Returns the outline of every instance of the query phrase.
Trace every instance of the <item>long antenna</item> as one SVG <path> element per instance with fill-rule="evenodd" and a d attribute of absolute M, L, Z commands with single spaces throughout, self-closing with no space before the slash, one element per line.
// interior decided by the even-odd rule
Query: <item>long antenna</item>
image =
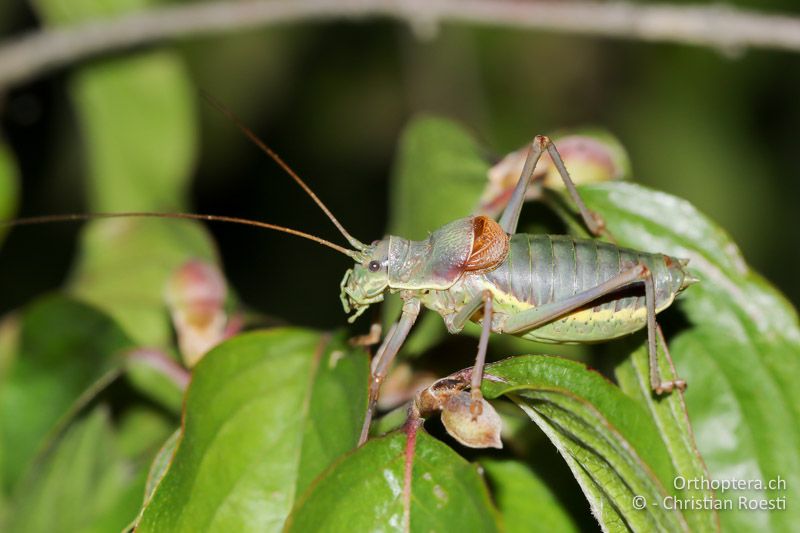
<path fill-rule="evenodd" d="M 73 221 L 82 221 L 94 219 L 127 218 L 159 218 L 182 219 L 222 222 L 245 225 L 282 232 L 307 239 L 328 247 L 355 259 L 360 260 L 360 253 L 343 247 L 313 235 L 289 228 L 263 222 L 235 217 L 215 215 L 184 213 L 132 212 L 120 212 L 118 213 L 92 213 L 70 214 L 50 215 L 22 218 L 0 222 L 0 228 L 27 225 L 33 225 Z"/>
<path fill-rule="evenodd" d="M 311 189 L 288 164 L 250 129 L 241 120 L 238 116 L 220 102 L 207 93 L 201 90 L 200 93 L 210 104 L 224 115 L 240 129 L 244 135 L 279 165 L 311 198 L 322 210 L 341 233 L 353 247 L 360 251 L 366 250 L 367 246 L 349 233 L 327 207 Z"/>

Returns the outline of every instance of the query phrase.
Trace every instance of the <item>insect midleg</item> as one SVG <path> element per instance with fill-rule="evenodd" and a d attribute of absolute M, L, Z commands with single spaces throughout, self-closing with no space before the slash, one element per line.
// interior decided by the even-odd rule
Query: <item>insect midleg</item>
<path fill-rule="evenodd" d="M 472 370 L 471 387 L 472 403 L 470 408 L 474 416 L 479 415 L 482 396 L 480 390 L 488 345 L 488 340 L 491 332 L 493 309 L 493 298 L 491 292 L 486 290 L 472 299 L 457 312 L 446 319 L 448 330 L 452 333 L 460 332 L 472 316 L 480 309 L 484 309 L 482 328 L 476 360 Z"/>
<path fill-rule="evenodd" d="M 397 323 L 393 325 L 383 343 L 377 352 L 372 365 L 367 410 L 358 445 L 360 446 L 365 443 L 368 437 L 369 430 L 377 402 L 380 389 L 390 366 L 404 342 L 420 311 L 420 301 L 416 298 L 410 298 L 404 301 L 402 314 Z"/>
<path fill-rule="evenodd" d="M 499 221 L 500 225 L 506 233 L 512 234 L 516 233 L 519 217 L 524 201 L 525 192 L 534 173 L 537 164 L 543 152 L 547 151 L 556 167 L 568 191 L 579 210 L 585 224 L 593 235 L 598 236 L 604 232 L 605 224 L 602 217 L 588 209 L 577 190 L 554 143 L 548 137 L 539 135 L 535 137 L 532 143 L 519 180 Z"/>
<path fill-rule="evenodd" d="M 474 314 L 477 311 L 484 305 L 485 298 L 483 293 L 472 298 L 471 300 L 461 307 L 458 312 L 445 318 L 445 322 L 450 333 L 459 333 Z"/>
<path fill-rule="evenodd" d="M 480 387 L 482 381 L 486 358 L 489 337 L 491 332 L 493 313 L 493 298 L 490 291 L 483 291 L 481 297 L 484 311 L 482 328 L 476 360 L 472 370 L 471 381 L 471 401 L 470 410 L 473 416 L 476 417 L 481 414 L 482 408 L 481 400 L 483 399 Z"/>

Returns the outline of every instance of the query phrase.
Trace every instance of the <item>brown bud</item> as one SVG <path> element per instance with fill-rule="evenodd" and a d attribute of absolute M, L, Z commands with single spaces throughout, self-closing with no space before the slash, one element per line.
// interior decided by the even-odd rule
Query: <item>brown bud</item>
<path fill-rule="evenodd" d="M 502 449 L 502 443 L 500 437 L 502 426 L 501 419 L 492 405 L 483 398 L 476 399 L 475 402 L 480 402 L 478 406 L 472 407 L 473 400 L 469 392 L 461 391 L 448 399 L 442 410 L 441 419 L 447 431 L 452 437 L 465 446 L 473 448 L 495 448 Z"/>

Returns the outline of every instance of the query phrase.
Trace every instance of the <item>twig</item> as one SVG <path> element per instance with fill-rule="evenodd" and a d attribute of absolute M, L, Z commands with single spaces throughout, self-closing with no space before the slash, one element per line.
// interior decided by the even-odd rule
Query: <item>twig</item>
<path fill-rule="evenodd" d="M 430 28 L 441 22 L 457 22 L 481 26 L 506 27 L 714 47 L 725 51 L 764 48 L 800 51 L 800 16 L 770 15 L 718 5 L 703 6 L 643 5 L 617 2 L 492 0 L 237 0 L 196 3 L 149 10 L 113 19 L 99 20 L 77 26 L 40 30 L 12 39 L 0 48 L 0 88 L 23 82 L 52 69 L 89 57 L 153 42 L 193 35 L 207 35 L 279 24 L 340 19 L 387 18 L 408 22 L 417 28 Z"/>

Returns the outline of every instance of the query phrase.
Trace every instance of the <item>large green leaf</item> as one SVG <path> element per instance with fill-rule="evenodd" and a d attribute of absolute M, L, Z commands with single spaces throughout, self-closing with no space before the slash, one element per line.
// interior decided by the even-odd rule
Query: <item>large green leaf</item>
<path fill-rule="evenodd" d="M 800 330 L 796 311 L 777 291 L 746 265 L 735 245 L 726 234 L 685 201 L 631 184 L 585 187 L 582 194 L 592 208 L 603 214 L 611 231 L 622 244 L 690 259 L 690 268 L 702 282 L 689 288 L 680 300 L 691 326 L 671 341 L 671 350 L 678 372 L 690 383 L 685 397 L 698 445 L 713 479 L 733 478 L 765 482 L 782 478 L 786 485 L 779 488 L 728 492 L 721 497 L 732 502 L 733 510 L 720 513 L 725 529 L 746 531 L 758 529 L 790 532 L 800 520 L 800 508 L 789 505 L 782 511 L 755 511 L 740 508 L 738 497 L 800 501 L 800 390 L 795 382 L 800 373 Z M 640 397 L 630 379 L 620 379 L 624 387 Z"/>
<path fill-rule="evenodd" d="M 124 441 L 112 428 L 109 411 L 101 406 L 72 426 L 45 459 L 22 480 L 11 513 L 8 530 L 16 533 L 31 532 L 97 532 L 120 531 L 136 514 L 144 487 L 146 469 L 143 463 L 134 463 L 126 458 Z M 153 432 L 142 431 L 141 417 L 122 434 L 152 443 Z M 163 438 L 163 431 L 155 438 Z"/>
<path fill-rule="evenodd" d="M 245 334 L 224 343 L 207 354 L 194 370 L 185 401 L 183 432 L 168 469 L 157 486 L 140 520 L 137 531 L 272 531 L 280 529 L 298 494 L 337 457 L 356 446 L 366 406 L 366 385 L 368 381 L 368 363 L 364 352 L 349 350 L 340 342 L 316 333 L 287 329 Z"/>
<path fill-rule="evenodd" d="M 117 59 L 104 60 L 76 72 L 71 78 L 71 91 L 88 148 L 89 182 L 89 204 L 95 211 L 124 211 L 180 209 L 185 207 L 185 195 L 196 150 L 197 125 L 194 113 L 195 92 L 179 55 L 168 51 L 155 51 Z M 149 0 L 33 0 L 39 13 L 46 22 L 53 25 L 69 25 L 141 9 L 158 2 Z"/>
<path fill-rule="evenodd" d="M 687 410 L 683 393 L 679 391 L 658 397 L 652 391 L 650 381 L 649 356 L 646 344 L 641 344 L 615 371 L 620 386 L 624 392 L 636 399 L 650 412 L 669 451 L 677 476 L 683 479 L 709 479 L 709 473 L 697 448 Z M 718 513 L 687 509 L 684 514 L 693 530 L 710 530 L 719 529 L 720 521 Z M 691 486 L 684 491 L 684 499 L 698 502 L 709 501 L 715 498 L 715 492 L 709 487 Z M 659 345 L 659 367 L 663 379 L 668 380 L 678 378 L 666 359 L 663 348 Z"/>
<path fill-rule="evenodd" d="M 176 54 L 162 51 L 121 59 L 108 61 L 76 73 L 72 81 L 72 94 L 78 110 L 89 153 L 90 187 L 90 204 L 94 209 L 111 211 L 134 210 L 177 210 L 185 207 L 185 198 L 196 150 L 197 123 L 194 114 L 195 94 L 183 65 Z"/>
<path fill-rule="evenodd" d="M 194 113 L 195 92 L 178 54 L 162 50 L 98 62 L 73 73 L 70 88 L 87 151 L 89 205 L 92 211 L 172 211 L 185 209 L 187 189 L 196 151 L 197 122 Z M 167 277 L 189 258 L 214 259 L 214 250 L 209 238 L 199 225 L 187 223 L 178 228 L 174 220 L 143 223 L 128 221 L 98 221 L 90 225 L 82 240 L 80 257 L 70 285 L 73 293 L 105 310 L 121 323 L 132 338 L 145 345 L 166 346 L 170 337 L 169 323 L 162 304 L 162 296 Z M 152 3 L 145 0 L 75 0 L 68 2 L 57 0 L 36 0 L 41 16 L 50 24 L 70 24 L 142 8 Z"/>
<path fill-rule="evenodd" d="M 471 531 L 491 532 L 499 530 L 496 514 L 490 502 L 487 490 L 476 469 L 448 447 L 420 430 L 416 437 L 410 486 L 405 488 L 407 440 L 406 434 L 401 432 L 373 440 L 338 462 L 322 475 L 297 504 L 288 521 L 286 530 L 299 532 L 314 531 L 339 532 L 362 531 Z M 410 490 L 409 500 L 405 499 L 403 490 Z M 410 501 L 410 508 L 406 509 L 404 501 Z"/>
<path fill-rule="evenodd" d="M 0 220 L 6 220 L 12 218 L 17 209 L 18 195 L 18 170 L 13 156 L 8 146 L 4 143 L 0 142 Z M 0 243 L 5 233 L 6 229 L 0 229 Z"/>
<path fill-rule="evenodd" d="M 121 365 L 121 352 L 133 345 L 120 328 L 105 315 L 90 307 L 62 297 L 50 297 L 38 302 L 25 311 L 22 320 L 19 342 L 5 382 L 0 390 L 0 451 L 3 485 L 7 491 L 11 488 L 52 433 L 54 426 L 72 412 L 74 406 L 84 396 L 91 394 L 95 383 L 103 384 Z"/>
<path fill-rule="evenodd" d="M 566 460 L 590 502 L 594 515 L 605 530 L 620 531 L 689 530 L 684 512 L 669 509 L 663 504 L 670 495 L 685 499 L 685 491 L 674 489 L 673 483 L 676 473 L 668 451 L 650 414 L 639 404 L 599 374 L 578 363 L 560 358 L 540 356 L 523 356 L 504 360 L 487 367 L 487 373 L 500 380 L 484 381 L 483 390 L 488 398 L 509 395 L 548 436 Z M 636 508 L 637 496 L 647 503 L 642 509 Z"/>
<path fill-rule="evenodd" d="M 493 497 L 504 519 L 505 530 L 509 533 L 526 533 L 532 531 L 577 532 L 578 528 L 543 481 L 536 476 L 526 465 L 516 461 L 482 460 L 481 464 L 487 473 Z"/>

